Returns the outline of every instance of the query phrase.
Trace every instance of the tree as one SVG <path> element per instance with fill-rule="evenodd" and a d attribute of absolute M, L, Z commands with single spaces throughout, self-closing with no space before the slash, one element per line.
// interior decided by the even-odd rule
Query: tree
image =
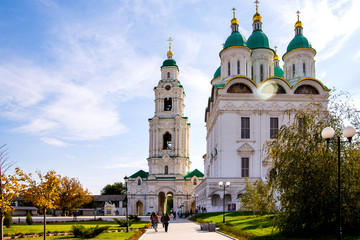
<path fill-rule="evenodd" d="M 101 191 L 101 195 L 121 195 L 125 194 L 125 188 L 122 182 L 116 182 L 113 184 L 109 184 L 104 187 Z"/>
<path fill-rule="evenodd" d="M 276 222 L 278 228 L 285 234 L 315 234 L 326 233 L 330 229 L 336 229 L 337 183 L 337 145 L 326 144 L 320 133 L 326 126 L 332 126 L 337 132 L 337 136 L 341 135 L 341 131 L 344 127 L 344 116 L 356 126 L 358 115 L 354 109 L 342 104 L 332 102 L 331 108 L 327 110 L 321 106 L 314 104 L 308 107 L 288 112 L 288 117 L 292 120 L 292 124 L 282 126 L 278 131 L 277 140 L 267 144 L 267 150 L 274 167 L 270 173 L 270 184 L 278 190 L 281 209 Z M 343 144 L 341 154 L 342 196 L 343 220 L 343 229 L 348 232 L 353 231 L 359 233 L 360 219 L 355 216 L 360 216 L 360 179 L 358 175 L 360 168 L 360 151 L 359 137 L 354 137 L 352 144 Z"/>
<path fill-rule="evenodd" d="M 0 238 L 3 239 L 3 221 L 5 214 L 9 213 L 13 210 L 11 204 L 14 198 L 18 196 L 25 187 L 25 181 L 27 177 L 19 168 L 15 168 L 15 172 L 12 174 L 6 174 L 13 164 L 14 163 L 8 162 L 8 154 L 7 150 L 3 144 L 0 148 Z"/>
<path fill-rule="evenodd" d="M 26 222 L 28 225 L 32 225 L 33 224 L 33 220 L 30 212 L 29 210 L 26 215 Z"/>
<path fill-rule="evenodd" d="M 27 188 L 24 196 L 26 200 L 33 202 L 33 204 L 39 208 L 40 212 L 43 212 L 44 216 L 44 240 L 46 239 L 46 209 L 52 209 L 57 207 L 56 202 L 58 201 L 59 195 L 58 189 L 60 186 L 60 180 L 61 176 L 54 171 L 50 170 L 45 174 L 40 173 L 42 172 L 36 171 L 37 178 L 38 176 L 38 180 L 31 178 L 28 179 L 28 188 Z"/>
<path fill-rule="evenodd" d="M 4 221 L 4 225 L 8 228 L 10 228 L 13 224 L 13 220 L 10 212 L 7 212 L 5 215 Z"/>
<path fill-rule="evenodd" d="M 246 181 L 245 188 L 246 192 L 240 196 L 241 208 L 242 210 L 251 211 L 255 214 L 256 213 L 263 215 L 267 213 L 273 212 L 275 209 L 275 200 L 271 186 L 269 183 L 262 181 L 262 179 L 256 181 L 252 184 L 246 177 Z"/>
<path fill-rule="evenodd" d="M 86 188 L 85 190 L 80 182 L 80 181 L 74 178 L 70 178 L 66 176 L 67 177 L 62 177 L 60 181 L 60 186 L 58 190 L 58 193 L 59 197 L 56 202 L 56 205 L 61 209 L 63 214 L 67 211 L 71 211 L 76 209 L 92 201 L 92 196 L 91 198 L 90 193 Z"/>

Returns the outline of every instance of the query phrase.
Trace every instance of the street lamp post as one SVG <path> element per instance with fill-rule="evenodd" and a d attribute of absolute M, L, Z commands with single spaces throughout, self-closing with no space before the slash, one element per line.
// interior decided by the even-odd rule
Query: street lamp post
<path fill-rule="evenodd" d="M 351 142 L 352 137 L 356 134 L 356 130 L 353 127 L 349 126 L 343 130 L 343 134 L 346 139 L 347 137 L 347 141 L 341 141 L 341 140 L 340 136 L 337 136 L 338 159 L 338 191 L 337 202 L 338 206 L 337 219 L 338 223 L 337 234 L 337 240 L 342 240 L 341 217 L 341 170 L 340 172 L 341 163 L 340 159 L 341 155 L 340 153 L 341 149 L 341 142 L 345 143 L 346 142 Z M 333 137 L 335 133 L 334 129 L 330 127 L 327 127 L 322 130 L 322 137 L 329 143 L 331 138 Z"/>
<path fill-rule="evenodd" d="M 128 184 L 128 179 L 130 179 L 126 176 L 124 177 L 125 183 L 126 199 L 126 222 L 127 220 L 126 232 L 129 232 L 129 225 L 128 210 L 128 192 L 127 194 L 128 190 L 127 186 Z"/>
<path fill-rule="evenodd" d="M 230 182 L 223 183 L 221 180 L 219 183 L 219 187 L 223 187 L 223 223 L 225 223 L 225 188 L 230 186 Z"/>

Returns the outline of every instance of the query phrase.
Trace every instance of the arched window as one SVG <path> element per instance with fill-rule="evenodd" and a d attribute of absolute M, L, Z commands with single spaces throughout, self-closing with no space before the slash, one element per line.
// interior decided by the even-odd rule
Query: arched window
<path fill-rule="evenodd" d="M 168 166 L 165 166 L 164 173 L 167 174 L 168 174 Z"/>
<path fill-rule="evenodd" d="M 141 181 L 142 180 L 138 179 L 138 183 L 136 184 L 141 185 Z"/>
<path fill-rule="evenodd" d="M 230 62 L 228 62 L 228 75 L 230 75 L 231 71 L 230 66 Z"/>
<path fill-rule="evenodd" d="M 262 63 L 260 66 L 260 81 L 262 82 L 264 78 L 264 74 L 263 65 Z"/>
<path fill-rule="evenodd" d="M 240 74 L 240 62 L 238 59 L 237 64 L 237 74 Z"/>
<path fill-rule="evenodd" d="M 169 98 L 165 98 L 164 101 L 164 111 L 171 111 L 172 109 L 172 100 L 171 98 L 167 99 Z"/>
<path fill-rule="evenodd" d="M 194 178 L 193 183 L 193 185 L 197 185 L 197 178 Z"/>
<path fill-rule="evenodd" d="M 229 87 L 229 90 L 228 88 L 227 93 L 252 93 L 251 89 L 246 85 L 241 83 L 236 83 Z"/>
<path fill-rule="evenodd" d="M 312 86 L 310 85 L 303 85 L 299 87 L 295 90 L 295 92 L 293 93 L 298 94 L 319 94 L 318 90 Z"/>
<path fill-rule="evenodd" d="M 293 64 L 292 67 L 292 76 L 294 79 L 295 75 L 295 64 Z"/>
<path fill-rule="evenodd" d="M 167 72 L 167 78 L 170 78 L 170 72 Z"/>
<path fill-rule="evenodd" d="M 163 136 L 163 149 L 169 150 L 172 149 L 171 134 L 168 132 L 166 132 Z"/>

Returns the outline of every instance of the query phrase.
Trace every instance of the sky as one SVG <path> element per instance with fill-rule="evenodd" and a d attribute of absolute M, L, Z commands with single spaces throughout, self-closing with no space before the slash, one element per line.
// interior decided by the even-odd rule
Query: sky
<path fill-rule="evenodd" d="M 154 88 L 160 79 L 160 68 L 168 50 L 168 37 L 173 38 L 172 51 L 180 71 L 179 79 L 185 90 L 185 114 L 191 123 L 190 134 L 190 150 L 191 170 L 196 168 L 203 172 L 203 156 L 206 152 L 206 133 L 204 114 L 211 88 L 210 81 L 220 64 L 219 52 L 231 32 L 230 24 L 233 14 L 231 9 L 235 6 L 240 32 L 247 40 L 252 31 L 252 18 L 255 13 L 255 1 L 243 0 L 116 0 L 0 0 L 0 145 L 6 144 L 9 161 L 27 172 L 54 170 L 62 175 L 76 178 L 94 194 L 99 194 L 104 185 L 120 181 L 141 169 L 148 171 L 147 161 L 149 144 L 149 126 L 148 119 L 154 116 Z M 299 9 L 305 36 L 316 50 L 316 78 L 330 88 L 350 93 L 354 104 L 360 108 L 360 23 L 359 18 L 360 0 L 262 0 L 259 5 L 259 12 L 262 16 L 263 30 L 268 37 L 272 48 L 277 47 L 280 59 L 294 36 L 294 25 L 297 20 L 296 13 Z"/>

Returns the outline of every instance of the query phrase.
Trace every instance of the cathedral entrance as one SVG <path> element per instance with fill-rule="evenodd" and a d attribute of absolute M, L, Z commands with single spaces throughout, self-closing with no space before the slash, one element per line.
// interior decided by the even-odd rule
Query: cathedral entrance
<path fill-rule="evenodd" d="M 160 192 L 158 196 L 158 202 L 159 206 L 158 208 L 159 214 L 165 213 L 166 212 L 171 213 L 169 212 L 173 211 L 173 193 L 171 192 L 169 192 L 165 194 L 164 192 Z"/>
<path fill-rule="evenodd" d="M 136 213 L 138 216 L 143 215 L 143 203 L 140 201 L 139 200 L 136 204 Z"/>

